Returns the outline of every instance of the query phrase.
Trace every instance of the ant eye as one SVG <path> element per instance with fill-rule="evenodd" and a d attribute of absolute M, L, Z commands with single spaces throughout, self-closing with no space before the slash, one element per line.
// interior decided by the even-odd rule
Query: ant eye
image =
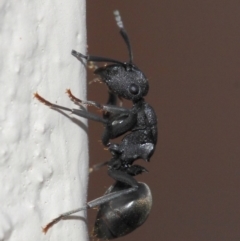
<path fill-rule="evenodd" d="M 137 95 L 139 92 L 139 86 L 135 84 L 131 84 L 129 88 L 130 93 L 134 95 Z"/>

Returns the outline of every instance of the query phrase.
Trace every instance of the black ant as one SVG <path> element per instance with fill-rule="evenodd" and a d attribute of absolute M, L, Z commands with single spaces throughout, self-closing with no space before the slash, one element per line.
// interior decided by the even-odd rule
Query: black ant
<path fill-rule="evenodd" d="M 97 216 L 93 232 L 93 236 L 102 239 L 111 239 L 123 236 L 131 232 L 144 223 L 151 209 L 152 201 L 151 191 L 146 184 L 138 182 L 132 177 L 147 171 L 145 168 L 138 165 L 133 165 L 133 162 L 138 159 L 143 159 L 148 162 L 154 152 L 157 141 L 157 118 L 153 109 L 149 104 L 145 102 L 143 97 L 147 95 L 149 87 L 147 77 L 132 63 L 133 57 L 129 39 L 122 22 L 119 12 L 115 10 L 114 14 L 122 36 L 128 48 L 130 60 L 124 63 L 113 59 L 88 55 L 86 56 L 73 50 L 71 54 L 81 61 L 84 59 L 95 62 L 107 62 L 114 63 L 103 67 L 98 68 L 93 72 L 108 86 L 109 92 L 109 98 L 107 104 L 102 105 L 93 101 L 83 101 L 75 97 L 70 90 L 66 91 L 73 102 L 81 106 L 85 104 L 93 106 L 103 111 L 103 117 L 91 113 L 85 110 L 71 109 L 51 103 L 43 98 L 36 92 L 35 96 L 38 100 L 54 109 L 60 109 L 68 111 L 74 114 L 103 124 L 105 128 L 102 138 L 102 142 L 109 150 L 112 154 L 111 160 L 98 166 L 108 165 L 108 174 L 117 182 L 111 186 L 103 196 L 92 201 L 88 202 L 86 206 L 63 214 L 48 224 L 43 230 L 45 232 L 54 224 L 64 218 L 72 214 L 88 208 L 99 206 L 99 210 Z M 132 108 L 128 109 L 116 105 L 117 101 L 116 97 L 131 100 L 133 104 Z M 110 140 L 125 134 L 120 144 L 111 143 Z"/>

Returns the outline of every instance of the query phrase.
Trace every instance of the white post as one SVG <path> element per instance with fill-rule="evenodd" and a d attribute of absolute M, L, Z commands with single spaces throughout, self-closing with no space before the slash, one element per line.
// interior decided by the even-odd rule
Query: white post
<path fill-rule="evenodd" d="M 61 221 L 53 226 L 45 236 L 41 228 L 61 213 L 83 206 L 86 202 L 88 167 L 88 144 L 86 128 L 86 120 L 72 121 L 73 116 L 65 115 L 53 110 L 34 99 L 33 95 L 36 91 L 48 100 L 70 108 L 74 106 L 65 93 L 66 88 L 70 88 L 73 94 L 82 99 L 86 99 L 85 68 L 75 57 L 71 56 L 72 48 L 85 54 L 86 42 L 86 8 L 84 0 L 54 0 L 50 1 L 28 0 L 1 0 L 0 9 L 0 95 L 0 240 L 8 241 L 57 240 L 79 240 L 83 241 L 88 240 L 88 236 L 86 224 L 83 220 L 75 218 Z M 78 216 L 85 217 L 86 212 L 80 212 Z"/>

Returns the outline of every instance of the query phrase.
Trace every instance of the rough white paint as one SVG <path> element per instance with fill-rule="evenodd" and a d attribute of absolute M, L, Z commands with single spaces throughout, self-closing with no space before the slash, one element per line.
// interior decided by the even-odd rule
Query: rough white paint
<path fill-rule="evenodd" d="M 56 111 L 50 109 L 33 98 L 33 93 L 37 91 L 47 99 L 65 106 L 73 107 L 73 103 L 68 98 L 64 90 L 69 87 L 75 95 L 85 99 L 86 88 L 84 66 L 71 55 L 71 50 L 75 49 L 84 53 L 86 40 L 85 21 L 86 13 L 84 0 L 53 0 L 49 1 L 29 0 L 0 0 L 0 123 L 0 240 L 8 241 L 49 240 L 54 241 L 79 240 L 84 241 L 88 239 L 84 221 L 77 219 L 64 220 L 53 226 L 45 236 L 42 232 L 41 227 L 63 212 L 82 206 L 86 201 L 86 191 L 88 168 L 88 145 L 86 129 L 86 121 L 82 119 L 78 123 L 84 123 L 80 127 L 69 118 Z M 81 211 L 80 216 L 84 217 L 85 213 Z"/>

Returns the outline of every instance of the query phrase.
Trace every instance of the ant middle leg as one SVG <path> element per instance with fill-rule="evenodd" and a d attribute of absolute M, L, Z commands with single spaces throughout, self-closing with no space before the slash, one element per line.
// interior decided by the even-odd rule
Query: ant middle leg
<path fill-rule="evenodd" d="M 89 119 L 94 121 L 99 122 L 103 124 L 106 124 L 107 122 L 105 119 L 97 115 L 91 113 L 85 110 L 73 109 L 68 108 L 63 106 L 57 105 L 50 102 L 45 99 L 37 93 L 35 93 L 34 96 L 37 99 L 42 103 L 48 106 L 53 109 L 56 109 L 63 110 L 71 112 L 71 113 L 84 118 Z"/>
<path fill-rule="evenodd" d="M 85 100 L 81 100 L 74 96 L 69 88 L 68 90 L 67 88 L 66 92 L 68 95 L 71 101 L 73 101 L 75 104 L 80 106 L 85 105 L 92 106 L 102 111 L 107 112 L 114 114 L 127 114 L 131 111 L 129 109 L 117 106 L 116 105 L 116 97 L 113 93 L 109 94 L 109 98 L 107 104 L 105 105 L 98 103 L 94 101 Z"/>

